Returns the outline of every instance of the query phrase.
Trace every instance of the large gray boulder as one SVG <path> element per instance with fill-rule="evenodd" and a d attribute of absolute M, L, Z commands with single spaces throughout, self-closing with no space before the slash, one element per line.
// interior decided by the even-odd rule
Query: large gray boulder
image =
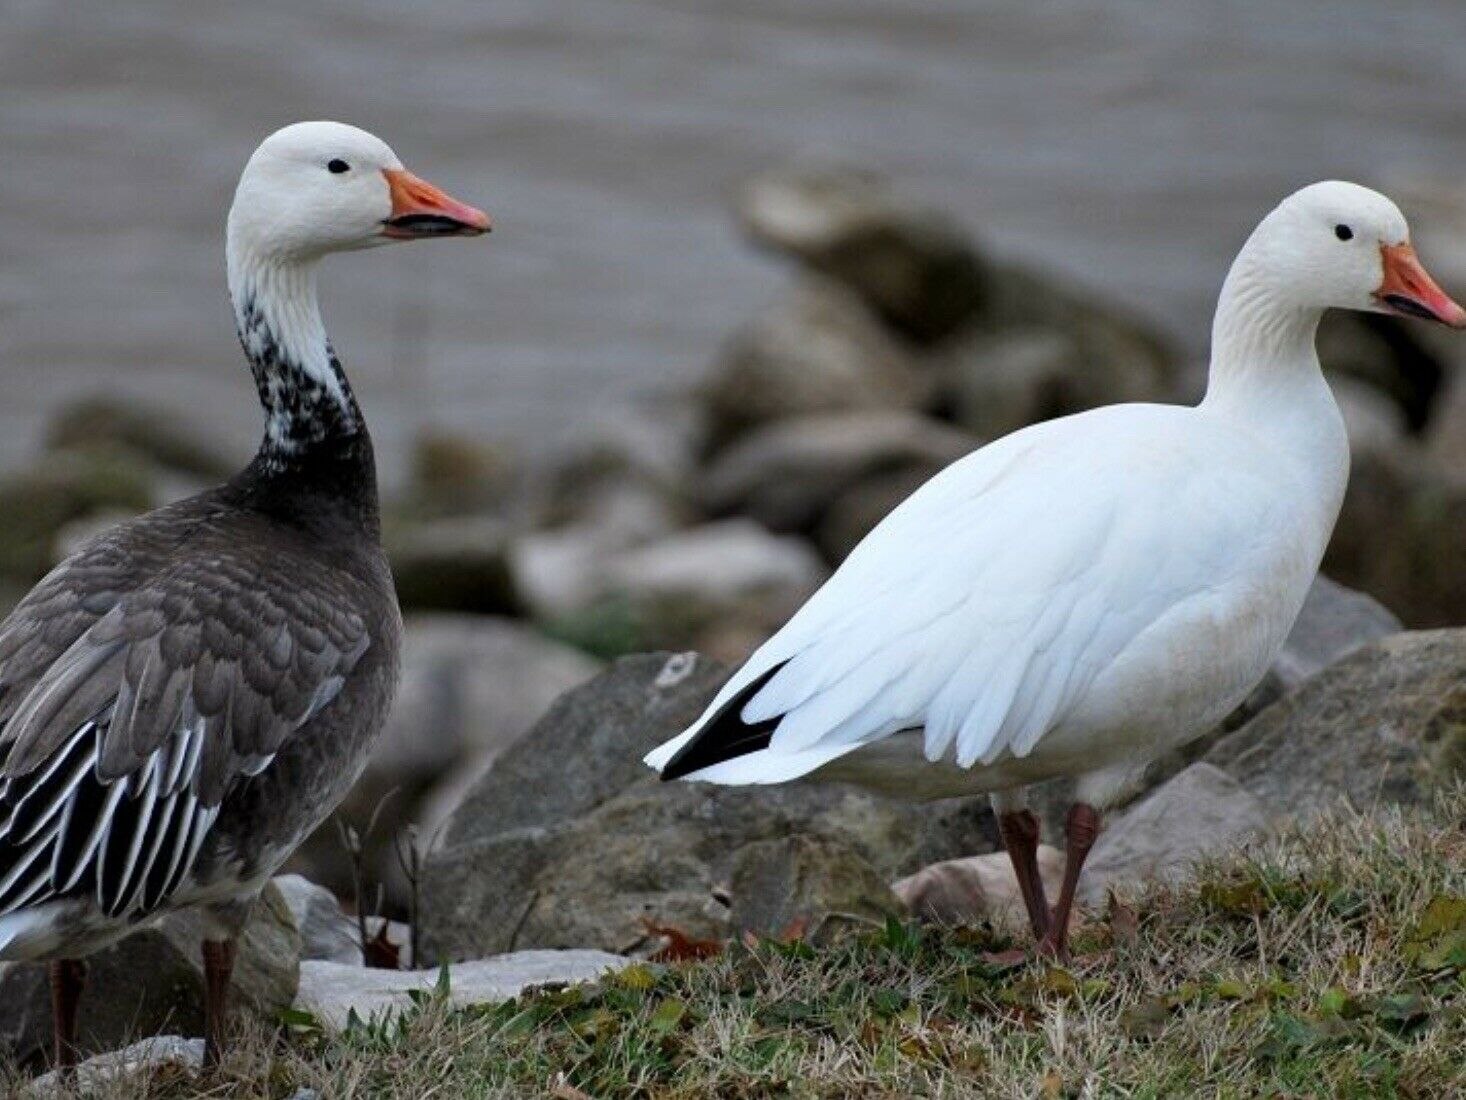
<path fill-rule="evenodd" d="M 1026 910 L 1011 860 L 1005 851 L 1001 851 L 944 861 L 930 865 L 892 884 L 892 891 L 913 916 L 924 922 L 946 926 L 970 925 L 989 920 L 1027 927 Z M 1057 899 L 1061 887 L 1064 864 L 1063 852 L 1042 843 L 1037 849 L 1037 862 L 1047 898 Z"/>
<path fill-rule="evenodd" d="M 859 299 L 837 286 L 816 282 L 803 285 L 735 333 L 720 352 L 701 388 L 702 405 L 712 444 L 720 446 L 758 425 L 790 417 L 832 412 L 917 407 L 929 392 L 929 382 L 907 350 L 885 330 Z"/>
<path fill-rule="evenodd" d="M 500 752 L 524 735 L 558 696 L 596 674 L 601 662 L 547 637 L 524 623 L 492 616 L 420 614 L 408 616 L 404 638 L 402 681 L 384 730 L 362 775 L 338 811 L 342 818 L 362 829 L 381 805 L 376 828 L 364 840 L 371 879 L 386 884 L 388 902 L 397 907 L 406 903 L 406 885 L 393 844 L 409 821 L 423 823 L 430 834 L 471 778 L 483 772 Z M 341 896 L 349 896 L 352 886 L 335 823 L 327 823 L 303 847 L 294 865 Z"/>
<path fill-rule="evenodd" d="M 739 192 L 735 208 L 744 228 L 756 242 L 787 255 L 854 290 L 892 327 L 917 342 L 934 342 L 957 329 L 984 305 L 990 274 L 968 235 L 952 218 L 899 196 L 878 175 L 836 166 L 795 165 L 772 170 L 751 178 Z"/>
<path fill-rule="evenodd" d="M 728 885 L 735 855 L 745 845 L 800 833 L 846 845 L 886 880 L 933 861 L 991 849 L 991 820 L 985 797 L 924 806 L 894 802 L 840 785 L 812 784 L 750 789 L 661 782 L 641 764 L 642 755 L 695 719 L 727 675 L 723 668 L 694 654 L 624 657 L 602 676 L 562 698 L 529 736 L 503 755 L 455 812 L 425 871 L 422 934 L 426 959 L 467 958 L 526 947 L 593 946 L 622 952 L 646 945 L 650 938 L 643 921 L 674 925 L 694 935 L 727 935 L 731 929 L 728 911 L 712 899 L 713 888 Z"/>
<path fill-rule="evenodd" d="M 1213 746 L 1203 759 L 1231 775 L 1266 804 L 1270 813 L 1307 817 L 1333 806 L 1342 796 L 1361 808 L 1381 802 L 1414 803 L 1430 797 L 1431 789 L 1466 772 L 1466 629 L 1398 633 L 1358 650 L 1322 671 Z"/>
<path fill-rule="evenodd" d="M 189 1035 L 202 1035 L 204 982 L 201 955 L 202 919 L 196 912 L 186 911 L 171 916 L 88 958 L 89 970 L 79 1018 L 79 1044 L 84 1051 L 113 1050 L 138 1037 L 173 1031 Z M 265 888 L 240 941 L 231 990 L 231 1008 L 271 1023 L 291 1004 L 296 993 L 302 938 L 286 902 L 273 883 Z M 38 1058 L 51 1044 L 50 994 L 45 963 L 0 963 L 0 1051 L 19 1062 Z"/>
<path fill-rule="evenodd" d="M 751 842 L 738 850 L 733 859 L 729 882 L 730 922 L 735 931 L 775 937 L 798 936 L 825 943 L 842 928 L 878 925 L 905 912 L 900 901 L 873 866 L 848 844 L 815 836 L 795 835 Z"/>
<path fill-rule="evenodd" d="M 1228 774 L 1203 761 L 1190 766 L 1126 810 L 1107 821 L 1087 861 L 1080 883 L 1080 899 L 1098 908 L 1110 886 L 1184 877 L 1200 861 L 1234 852 L 1267 830 L 1270 815 L 1261 800 Z"/>

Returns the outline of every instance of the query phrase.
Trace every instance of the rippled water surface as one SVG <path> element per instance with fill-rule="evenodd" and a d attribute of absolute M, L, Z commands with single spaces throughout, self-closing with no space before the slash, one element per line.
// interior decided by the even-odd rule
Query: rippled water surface
<path fill-rule="evenodd" d="M 636 395 L 690 385 L 730 326 L 778 293 L 785 276 L 737 239 L 724 200 L 741 176 L 795 154 L 848 160 L 886 170 L 911 191 L 956 211 L 995 248 L 1037 259 L 1143 309 L 1200 349 L 1215 288 L 1233 249 L 1273 199 L 1324 175 L 1376 180 L 1398 170 L 1466 177 L 1466 7 L 1457 0 L 1232 0 L 1076 0 L 1006 5 L 963 0 L 294 0 L 223 4 L 164 0 L 5 0 L 0 22 L 0 463 L 15 462 L 35 444 L 45 413 L 70 395 L 104 388 L 160 400 L 247 454 L 258 427 L 252 392 L 233 340 L 222 275 L 222 223 L 238 169 L 263 133 L 301 117 L 337 117 L 379 131 L 415 170 L 494 213 L 500 229 L 487 241 L 428 244 L 336 259 L 325 279 L 328 320 L 391 466 L 415 427 L 442 422 L 540 447 Z"/>

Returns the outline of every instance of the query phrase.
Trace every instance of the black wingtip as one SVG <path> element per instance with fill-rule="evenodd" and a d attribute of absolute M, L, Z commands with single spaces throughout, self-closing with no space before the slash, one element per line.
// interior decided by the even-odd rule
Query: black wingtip
<path fill-rule="evenodd" d="M 753 724 L 744 724 L 739 715 L 745 704 L 783 667 L 782 663 L 767 671 L 731 699 L 704 725 L 703 729 L 674 755 L 660 773 L 664 782 L 681 779 L 709 767 L 767 748 L 782 715 Z"/>

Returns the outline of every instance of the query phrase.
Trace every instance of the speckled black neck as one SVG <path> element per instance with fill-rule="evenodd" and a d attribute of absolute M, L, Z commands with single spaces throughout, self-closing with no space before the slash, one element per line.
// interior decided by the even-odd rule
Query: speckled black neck
<path fill-rule="evenodd" d="M 265 431 L 254 460 L 233 483 L 250 506 L 272 512 L 304 526 L 345 520 L 363 524 L 374 533 L 378 527 L 377 488 L 372 444 L 350 384 L 321 323 L 315 295 L 314 270 L 309 268 L 262 267 L 231 279 L 238 336 L 253 375 L 265 416 Z"/>

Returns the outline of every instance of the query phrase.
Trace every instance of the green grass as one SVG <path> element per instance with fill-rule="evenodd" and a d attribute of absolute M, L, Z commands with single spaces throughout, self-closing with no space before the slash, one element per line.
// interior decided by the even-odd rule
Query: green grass
<path fill-rule="evenodd" d="M 983 954 L 1013 942 L 1006 930 L 925 930 L 893 923 L 817 951 L 802 944 L 739 945 L 712 962 L 639 966 L 595 986 L 537 992 L 509 1003 L 454 1011 L 430 997 L 404 1018 L 328 1037 L 302 1017 L 284 1034 L 251 1033 L 212 1083 L 175 1076 L 115 1086 L 99 1094 L 110 1098 L 285 1097 L 304 1084 L 329 1097 L 704 1097 L 985 1096 L 1008 1097 L 1433 1097 L 1466 1096 L 1466 792 L 1457 791 L 1428 812 L 1344 816 L 1274 843 L 1249 858 L 1202 868 L 1193 883 L 1149 890 L 1078 928 L 1075 962 L 1002 971 L 986 965 Z"/>

